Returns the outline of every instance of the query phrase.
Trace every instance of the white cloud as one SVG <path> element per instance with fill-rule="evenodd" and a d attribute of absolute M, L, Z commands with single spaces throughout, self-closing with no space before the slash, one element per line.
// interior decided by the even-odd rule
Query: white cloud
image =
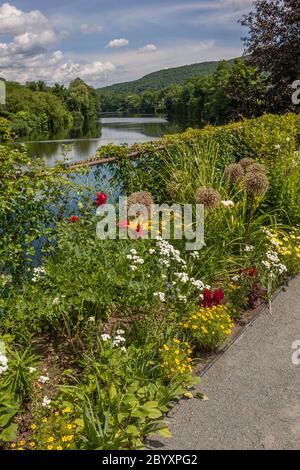
<path fill-rule="evenodd" d="M 154 44 L 147 44 L 147 45 L 143 47 L 138 50 L 138 53 L 148 53 L 155 52 L 157 50 L 157 46 Z"/>
<path fill-rule="evenodd" d="M 0 42 L 0 75 L 9 80 L 16 80 L 23 83 L 32 80 L 44 80 L 49 83 L 58 82 L 66 83 L 79 76 L 91 84 L 95 84 L 105 79 L 116 71 L 116 66 L 108 60 L 102 61 L 98 58 L 94 60 L 74 60 L 66 58 L 61 50 L 53 50 L 59 41 L 65 39 L 65 31 L 57 33 L 48 19 L 39 10 L 24 12 L 5 2 L 0 8 L 0 34 L 10 37 L 9 42 Z M 101 26 L 93 23 L 88 23 L 81 25 L 82 34 L 91 34 L 101 31 Z"/>
<path fill-rule="evenodd" d="M 97 24 L 91 23 L 85 23 L 80 26 L 80 31 L 81 29 L 82 34 L 86 35 L 97 34 L 101 33 L 103 30 L 103 26 Z"/>
<path fill-rule="evenodd" d="M 123 47 L 129 44 L 129 40 L 124 38 L 119 38 L 121 39 L 115 39 L 110 41 L 106 46 L 106 48 L 114 48 Z"/>
<path fill-rule="evenodd" d="M 74 60 L 66 58 L 61 50 L 51 50 L 57 43 L 65 38 L 64 30 L 58 34 L 49 20 L 38 10 L 24 12 L 6 2 L 0 8 L 0 34 L 4 34 L 10 37 L 10 42 L 0 42 L 0 59 L 1 75 L 8 80 L 16 80 L 22 83 L 31 80 L 44 80 L 49 83 L 59 82 L 67 83 L 77 77 L 81 77 L 92 85 L 106 79 L 117 70 L 116 66 L 109 60 L 100 61 L 99 58 L 91 60 Z M 90 34 L 102 31 L 102 27 L 94 23 L 86 23 L 81 25 L 80 31 L 84 34 Z"/>
<path fill-rule="evenodd" d="M 83 63 L 71 60 L 63 61 L 63 55 L 60 51 L 56 51 L 49 58 L 49 55 L 41 54 L 33 58 L 23 59 L 22 64 L 17 60 L 13 63 L 11 62 L 1 71 L 1 75 L 8 80 L 16 80 L 22 83 L 33 80 L 43 80 L 49 83 L 53 83 L 57 82 L 67 84 L 78 76 L 91 85 L 97 85 L 106 81 L 113 74 L 117 71 L 117 67 L 110 62 L 92 61 Z M 47 64 L 42 67 L 41 64 Z M 0 68 L 2 64 L 0 60 Z"/>
<path fill-rule="evenodd" d="M 97 23 L 97 18 L 87 11 L 79 16 L 76 12 L 67 16 L 55 14 L 48 18 L 38 10 L 24 12 L 8 3 L 0 4 L 0 75 L 8 79 L 22 82 L 41 79 L 49 83 L 58 82 L 66 83 L 80 75 L 87 83 L 96 86 L 102 86 L 110 83 L 136 79 L 153 71 L 197 62 L 241 56 L 242 44 L 235 44 L 231 41 L 215 41 L 212 25 L 220 25 L 221 29 L 237 28 L 236 22 L 241 10 L 244 14 L 253 0 L 187 0 L 166 5 L 161 4 L 154 8 L 141 2 L 140 6 L 133 8 L 121 8 L 104 11 L 101 17 L 101 25 Z M 175 39 L 176 35 L 170 36 L 169 40 L 160 41 L 159 48 L 154 44 L 145 42 L 143 47 L 126 48 L 130 41 L 121 36 L 136 26 L 142 27 L 149 24 L 170 25 L 180 28 L 180 22 L 190 27 L 201 27 L 202 41 L 191 40 L 187 38 Z M 102 26 L 107 30 L 120 31 L 120 39 L 113 39 L 106 45 L 106 49 L 94 48 L 95 52 L 70 50 L 63 53 L 63 45 L 59 45 L 66 36 L 96 34 L 102 33 Z M 80 36 L 79 40 L 84 44 L 84 37 Z"/>
<path fill-rule="evenodd" d="M 35 32 L 39 31 L 47 30 L 52 29 L 48 20 L 40 11 L 36 10 L 26 13 L 9 4 L 10 3 L 4 3 L 0 8 L 0 34 L 13 35 L 19 35 L 24 33 L 24 31 L 29 32 Z"/>

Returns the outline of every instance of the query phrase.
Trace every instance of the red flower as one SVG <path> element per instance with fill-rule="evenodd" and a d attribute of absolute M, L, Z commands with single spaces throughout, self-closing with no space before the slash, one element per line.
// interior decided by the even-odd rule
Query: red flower
<path fill-rule="evenodd" d="M 222 301 L 224 298 L 224 292 L 220 289 L 216 289 L 213 294 L 213 299 L 214 305 L 219 305 Z"/>
<path fill-rule="evenodd" d="M 77 216 L 71 216 L 68 220 L 70 221 L 68 222 L 74 223 L 78 221 L 79 219 L 79 217 Z"/>
<path fill-rule="evenodd" d="M 203 302 L 202 304 L 205 308 L 214 306 L 216 305 L 220 305 L 220 304 L 224 298 L 224 292 L 220 289 L 216 289 L 215 291 L 211 291 L 207 289 L 206 288 L 203 292 Z"/>
<path fill-rule="evenodd" d="M 105 204 L 107 200 L 107 195 L 103 192 L 101 191 L 100 193 L 96 193 L 96 207 L 98 207 Z"/>
<path fill-rule="evenodd" d="M 213 297 L 211 291 L 207 289 L 206 288 L 203 292 L 203 307 L 210 307 L 212 304 Z"/>

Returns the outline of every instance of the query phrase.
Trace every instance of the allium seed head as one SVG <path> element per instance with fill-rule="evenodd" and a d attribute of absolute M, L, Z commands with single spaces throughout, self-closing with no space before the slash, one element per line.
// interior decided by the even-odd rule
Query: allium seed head
<path fill-rule="evenodd" d="M 148 213 L 148 215 L 151 211 L 151 207 L 154 203 L 153 197 L 152 196 L 150 192 L 142 191 L 138 192 L 135 192 L 130 195 L 127 200 L 127 205 L 129 210 L 131 206 L 138 204 L 143 206 L 147 209 Z"/>
<path fill-rule="evenodd" d="M 263 196 L 267 191 L 269 187 L 269 182 L 268 178 L 265 173 L 261 172 L 249 171 L 244 178 L 244 181 L 243 181 L 246 192 L 249 196 Z"/>
<path fill-rule="evenodd" d="M 244 175 L 244 171 L 242 166 L 240 164 L 236 163 L 237 164 L 232 164 L 228 165 L 225 169 L 225 175 L 228 180 L 232 183 L 237 183 L 241 181 Z"/>
<path fill-rule="evenodd" d="M 247 172 L 252 172 L 256 173 L 258 172 L 266 174 L 267 172 L 267 170 L 265 166 L 259 163 L 256 163 L 256 162 L 252 164 L 247 168 Z"/>
<path fill-rule="evenodd" d="M 239 161 L 239 163 L 245 171 L 250 165 L 251 165 L 256 162 L 252 159 L 253 158 L 247 157 L 244 158 Z"/>
<path fill-rule="evenodd" d="M 212 210 L 221 204 L 221 197 L 218 191 L 212 188 L 200 187 L 202 188 L 197 189 L 195 196 L 195 199 L 196 203 L 204 205 L 205 209 L 210 210 Z"/>

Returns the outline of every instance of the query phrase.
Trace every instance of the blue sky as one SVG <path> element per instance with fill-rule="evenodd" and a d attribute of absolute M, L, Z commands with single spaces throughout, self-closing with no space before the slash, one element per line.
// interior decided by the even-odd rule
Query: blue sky
<path fill-rule="evenodd" d="M 43 0 L 13 0 L 10 2 L 0 3 L 0 75 L 8 79 L 24 82 L 28 80 L 42 79 L 50 83 L 56 82 L 67 83 L 77 76 L 81 76 L 86 82 L 94 86 L 102 86 L 113 83 L 135 79 L 155 70 L 210 60 L 227 59 L 241 55 L 243 50 L 241 37 L 247 33 L 236 21 L 251 9 L 252 0 L 153 0 L 144 2 L 140 0 L 71 0 Z"/>

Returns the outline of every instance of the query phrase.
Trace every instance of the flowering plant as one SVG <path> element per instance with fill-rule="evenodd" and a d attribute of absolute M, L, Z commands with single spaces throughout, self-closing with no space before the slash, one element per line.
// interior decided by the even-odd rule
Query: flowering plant
<path fill-rule="evenodd" d="M 83 420 L 76 417 L 73 407 L 70 403 L 65 403 L 58 405 L 51 401 L 52 407 L 47 413 L 43 413 L 41 417 L 35 420 L 30 426 L 31 433 L 27 439 L 16 440 L 9 445 L 12 450 L 74 450 L 77 448 L 76 443 L 76 438 L 83 427 Z"/>
<path fill-rule="evenodd" d="M 107 200 L 107 195 L 102 191 L 98 193 L 96 193 L 96 207 L 99 207 L 105 204 Z"/>
<path fill-rule="evenodd" d="M 300 227 L 294 227 L 288 231 L 265 231 L 266 235 L 272 247 L 272 250 L 275 250 L 284 263 L 288 268 L 289 272 L 294 273 L 298 273 L 300 266 Z"/>
<path fill-rule="evenodd" d="M 197 345 L 200 348 L 204 348 L 213 349 L 226 338 L 226 336 L 230 335 L 234 325 L 228 307 L 224 305 L 215 305 L 210 307 L 202 307 L 195 313 L 190 315 L 186 321 L 182 322 L 181 327 L 187 332 L 193 343 Z"/>
<path fill-rule="evenodd" d="M 180 378 L 178 380 L 184 381 L 188 380 L 192 373 L 193 369 L 191 364 L 192 360 L 191 356 L 192 352 L 191 346 L 187 342 L 179 340 L 178 338 L 173 338 L 173 339 L 165 343 L 160 350 L 161 354 L 161 366 L 165 374 L 169 379 L 175 376 Z"/>

